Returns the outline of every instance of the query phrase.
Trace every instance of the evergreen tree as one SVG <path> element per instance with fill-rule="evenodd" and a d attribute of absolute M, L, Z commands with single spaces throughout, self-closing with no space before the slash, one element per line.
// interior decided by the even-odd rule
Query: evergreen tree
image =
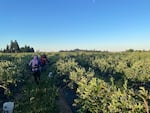
<path fill-rule="evenodd" d="M 34 49 L 29 46 L 25 45 L 25 47 L 22 47 L 20 48 L 18 43 L 17 40 L 13 41 L 11 39 L 10 45 L 8 45 L 7 44 L 6 49 L 2 50 L 2 52 L 7 53 L 12 53 L 25 52 L 34 52 Z M 0 52 L 1 52 L 1 51 L 0 50 Z"/>
<path fill-rule="evenodd" d="M 15 53 L 16 52 L 20 52 L 20 50 L 18 42 L 15 40 L 14 43 L 13 47 L 14 46 Z"/>
<path fill-rule="evenodd" d="M 14 51 L 13 45 L 14 45 L 12 40 L 11 39 L 10 48 L 10 52 L 13 53 Z"/>
<path fill-rule="evenodd" d="M 18 42 L 15 40 L 14 43 L 11 39 L 10 50 L 11 53 L 17 52 L 20 52 L 20 50 Z"/>
<path fill-rule="evenodd" d="M 34 52 L 34 49 L 29 46 L 25 45 L 25 47 L 21 47 L 20 51 L 23 52 Z"/>

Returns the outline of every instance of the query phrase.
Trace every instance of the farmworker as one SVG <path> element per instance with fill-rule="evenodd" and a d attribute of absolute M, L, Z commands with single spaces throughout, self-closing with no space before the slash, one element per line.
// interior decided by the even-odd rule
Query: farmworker
<path fill-rule="evenodd" d="M 33 73 L 34 79 L 37 85 L 39 84 L 40 78 L 40 73 L 41 75 L 40 68 L 41 64 L 39 59 L 37 55 L 36 54 L 30 62 L 29 65 L 30 66 L 32 67 L 32 71 Z"/>
<path fill-rule="evenodd" d="M 42 54 L 40 59 L 41 65 L 43 68 L 46 64 L 47 61 L 49 64 L 49 60 L 47 58 L 46 54 Z"/>

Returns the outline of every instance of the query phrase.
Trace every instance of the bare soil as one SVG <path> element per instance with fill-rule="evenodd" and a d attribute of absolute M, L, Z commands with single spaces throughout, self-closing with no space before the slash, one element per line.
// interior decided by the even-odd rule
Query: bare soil
<path fill-rule="evenodd" d="M 63 93 L 63 89 L 59 88 L 58 95 L 58 97 L 57 104 L 60 111 L 60 113 L 72 113 L 72 111 L 70 107 L 67 103 Z"/>

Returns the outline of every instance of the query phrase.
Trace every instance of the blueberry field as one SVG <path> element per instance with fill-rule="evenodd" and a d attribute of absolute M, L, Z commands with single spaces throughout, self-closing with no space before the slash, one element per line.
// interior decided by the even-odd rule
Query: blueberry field
<path fill-rule="evenodd" d="M 35 84 L 31 71 L 30 67 L 28 65 L 29 62 L 35 54 L 40 56 L 43 53 L 10 53 L 12 54 L 4 53 L 0 53 L 0 107 L 2 112 L 2 107 L 4 102 L 9 101 L 15 102 L 14 113 L 60 113 L 64 105 L 58 104 L 60 89 L 64 98 L 72 113 L 149 113 L 150 105 L 150 52 L 134 52 L 62 52 L 46 53 L 47 57 L 49 61 L 46 65 L 41 72 L 41 79 L 39 85 Z M 51 76 L 48 76 L 50 72 L 51 72 Z"/>

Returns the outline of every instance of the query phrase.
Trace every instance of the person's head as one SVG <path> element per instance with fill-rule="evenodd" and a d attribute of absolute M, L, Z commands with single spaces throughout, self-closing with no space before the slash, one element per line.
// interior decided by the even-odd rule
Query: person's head
<path fill-rule="evenodd" d="M 46 57 L 46 54 L 44 53 L 40 56 L 42 57 Z"/>
<path fill-rule="evenodd" d="M 38 59 L 38 55 L 34 55 L 33 59 Z"/>

